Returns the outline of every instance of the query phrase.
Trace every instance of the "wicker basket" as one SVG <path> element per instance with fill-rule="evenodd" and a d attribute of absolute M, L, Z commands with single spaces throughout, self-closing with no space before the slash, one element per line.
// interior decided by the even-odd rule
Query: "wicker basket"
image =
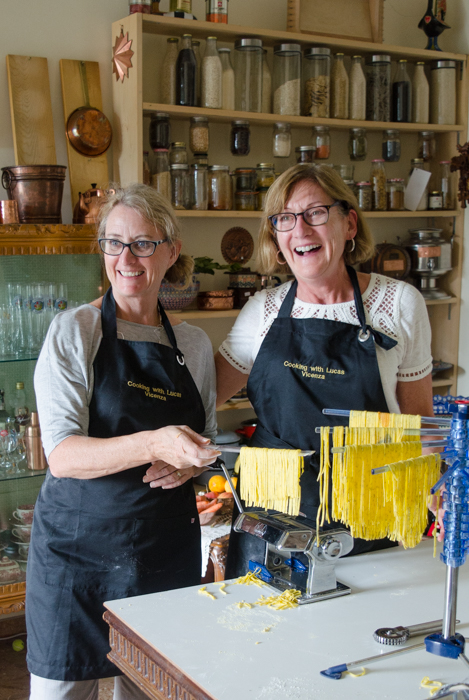
<path fill-rule="evenodd" d="M 178 311 L 183 309 L 190 305 L 196 298 L 200 287 L 200 283 L 193 274 L 186 282 L 172 284 L 163 279 L 160 287 L 159 298 L 164 309 L 171 311 Z"/>

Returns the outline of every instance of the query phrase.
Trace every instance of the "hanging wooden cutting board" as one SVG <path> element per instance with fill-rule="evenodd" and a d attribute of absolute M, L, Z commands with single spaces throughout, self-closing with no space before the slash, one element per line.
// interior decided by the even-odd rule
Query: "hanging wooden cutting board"
<path fill-rule="evenodd" d="M 15 159 L 15 165 L 57 165 L 56 156 L 47 58 L 13 55 L 6 56 Z"/>
<path fill-rule="evenodd" d="M 90 104 L 94 108 L 102 110 L 102 102 L 100 82 L 99 64 L 96 62 L 61 59 L 60 63 L 65 129 L 70 115 L 73 111 L 85 105 L 85 98 L 83 91 L 82 79 L 80 75 L 80 64 L 85 63 L 85 72 Z M 109 181 L 107 153 L 94 157 L 85 156 L 74 150 L 67 138 L 67 150 L 72 200 L 73 207 L 79 199 L 79 193 L 89 190 L 94 182 L 99 189 L 106 189 Z"/>

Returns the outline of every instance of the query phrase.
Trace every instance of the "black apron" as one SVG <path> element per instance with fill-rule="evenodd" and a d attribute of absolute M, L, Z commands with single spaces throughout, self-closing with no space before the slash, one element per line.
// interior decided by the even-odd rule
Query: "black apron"
<path fill-rule="evenodd" d="M 145 464 L 111 475 L 94 479 L 55 478 L 49 471 L 37 501 L 28 563 L 26 605 L 28 637 L 28 669 L 37 676 L 58 680 L 86 680 L 121 675 L 115 665 L 107 659 L 109 628 L 103 620 L 103 601 L 195 585 L 201 580 L 200 529 L 192 480 L 172 490 L 152 489 L 142 479 L 149 465 Z M 127 341 L 117 338 L 115 301 L 110 288 L 102 302 L 102 340 L 93 364 L 94 388 L 89 410 L 89 436 L 99 438 L 116 437 L 175 424 L 185 424 L 200 434 L 205 428 L 205 413 L 201 397 L 176 343 L 174 333 L 163 309 L 159 307 L 162 321 L 172 347 L 150 342 Z"/>
<path fill-rule="evenodd" d="M 397 341 L 373 329 L 367 324 L 356 272 L 352 267 L 346 266 L 354 291 L 354 298 L 359 326 L 325 319 L 297 319 L 291 317 L 298 282 L 293 283 L 274 321 L 261 346 L 248 380 L 247 392 L 258 418 L 258 424 L 250 443 L 252 447 L 287 448 L 316 451 L 309 462 L 305 458 L 305 469 L 300 481 L 301 489 L 301 522 L 315 528 L 317 511 L 320 503 L 318 478 L 319 471 L 320 435 L 315 433 L 315 426 L 348 425 L 347 419 L 324 415 L 321 409 L 328 408 L 388 412 L 377 361 L 375 343 L 386 350 L 395 346 Z M 250 559 L 264 563 L 265 543 L 252 535 L 231 531 L 226 578 L 242 575 L 247 572 Z M 353 554 L 392 546 L 388 539 L 371 542 L 355 538 Z M 339 523 L 325 524 L 324 529 L 344 526 Z"/>

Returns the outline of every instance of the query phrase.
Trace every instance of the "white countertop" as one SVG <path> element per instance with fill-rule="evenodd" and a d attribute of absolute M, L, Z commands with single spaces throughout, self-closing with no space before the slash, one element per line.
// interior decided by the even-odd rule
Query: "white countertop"
<path fill-rule="evenodd" d="M 432 556 L 433 542 L 425 541 L 412 551 L 396 548 L 340 560 L 337 566 L 338 579 L 353 588 L 350 595 L 282 611 L 261 607 L 237 609 L 234 604 L 242 600 L 253 603 L 263 594 L 271 595 L 270 587 L 231 585 L 227 581 L 227 595 L 220 594 L 218 584 L 208 584 L 207 589 L 215 594 L 216 600 L 198 594 L 199 586 L 109 602 L 104 605 L 129 627 L 218 700 L 332 700 L 336 699 L 410 700 L 429 697 L 429 690 L 418 689 L 423 676 L 446 683 L 461 681 L 469 675 L 463 661 L 437 657 L 422 650 L 369 665 L 365 676 L 355 678 L 345 674 L 340 681 L 325 678 L 318 672 L 329 667 L 368 657 L 393 648 L 380 645 L 373 640 L 372 633 L 377 627 L 419 624 L 443 617 L 445 568 L 439 559 Z M 469 571 L 467 563 L 459 571 L 458 631 L 469 636 Z M 409 640 L 408 645 L 423 641 L 422 636 Z"/>

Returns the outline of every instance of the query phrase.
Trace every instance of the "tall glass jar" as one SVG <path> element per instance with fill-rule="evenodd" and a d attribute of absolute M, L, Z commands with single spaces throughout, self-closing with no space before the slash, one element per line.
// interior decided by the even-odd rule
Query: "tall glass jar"
<path fill-rule="evenodd" d="M 381 211 L 385 211 L 387 207 L 386 176 L 383 159 L 373 159 L 370 176 L 371 189 L 372 191 L 372 210 Z"/>
<path fill-rule="evenodd" d="M 345 66 L 343 53 L 336 53 L 332 68 L 331 77 L 331 103 L 330 114 L 332 118 L 348 119 L 349 99 L 349 78 Z"/>
<path fill-rule="evenodd" d="M 438 182 L 437 187 L 442 192 L 443 206 L 442 208 L 446 210 L 450 210 L 455 208 L 454 197 L 452 183 L 452 177 L 450 167 L 452 162 L 448 161 L 440 161 L 439 166 Z"/>
<path fill-rule="evenodd" d="M 201 80 L 201 107 L 208 108 L 220 109 L 222 105 L 222 67 L 219 55 L 217 49 L 217 38 L 212 36 L 206 38 L 206 47 L 204 56 L 202 61 Z"/>
<path fill-rule="evenodd" d="M 262 107 L 261 111 L 264 113 L 272 113 L 272 78 L 270 68 L 267 59 L 267 49 L 263 49 L 262 74 Z"/>
<path fill-rule="evenodd" d="M 196 72 L 197 66 L 195 57 L 191 42 L 192 38 L 190 34 L 183 34 L 181 48 L 178 55 L 176 67 L 176 104 L 184 106 L 196 106 Z"/>
<path fill-rule="evenodd" d="M 274 183 L 275 179 L 275 172 L 273 164 L 269 163 L 259 163 L 256 168 L 257 180 L 257 188 L 261 188 L 270 187 Z"/>
<path fill-rule="evenodd" d="M 250 129 L 249 122 L 244 120 L 236 120 L 231 123 L 231 128 L 230 149 L 232 154 L 243 156 L 248 155 L 250 151 Z"/>
<path fill-rule="evenodd" d="M 415 123 L 420 123 L 429 124 L 429 103 L 430 93 L 428 81 L 425 74 L 424 66 L 425 66 L 424 62 L 417 62 L 415 68 L 412 84 L 412 121 Z"/>
<path fill-rule="evenodd" d="M 297 159 L 297 163 L 312 163 L 314 162 L 317 150 L 315 146 L 304 145 L 304 146 L 295 147 L 295 151 Z"/>
<path fill-rule="evenodd" d="M 282 158 L 290 156 L 291 150 L 291 127 L 289 123 L 284 123 L 278 122 L 274 124 L 273 133 L 273 149 L 272 147 L 273 156 Z"/>
<path fill-rule="evenodd" d="M 179 164 L 170 165 L 171 179 L 171 202 L 174 209 L 177 210 L 190 209 L 190 192 L 189 169 L 188 164 Z"/>
<path fill-rule="evenodd" d="M 405 191 L 404 180 L 403 178 L 392 178 L 387 181 L 387 209 L 391 211 L 401 211 L 405 209 L 404 202 L 404 195 Z"/>
<path fill-rule="evenodd" d="M 300 116 L 301 87 L 301 44 L 289 43 L 274 45 L 273 97 L 273 110 L 274 114 Z"/>
<path fill-rule="evenodd" d="M 150 145 L 153 150 L 158 149 L 164 149 L 168 150 L 170 145 L 170 131 L 169 114 L 162 112 L 156 112 L 152 114 L 150 124 L 149 137 Z"/>
<path fill-rule="evenodd" d="M 190 149 L 194 154 L 199 153 L 207 153 L 209 148 L 209 125 L 207 117 L 192 117 L 190 121 L 190 139 L 189 143 Z"/>
<path fill-rule="evenodd" d="M 415 158 L 411 160 L 411 165 L 410 176 L 412 173 L 415 169 L 423 170 L 429 172 L 430 169 L 428 164 L 421 158 Z M 418 211 L 427 210 L 428 208 L 428 198 L 429 188 L 428 183 L 424 192 L 418 204 L 417 209 Z"/>
<path fill-rule="evenodd" d="M 170 164 L 187 164 L 188 160 L 186 146 L 185 142 L 171 142 L 170 160 Z"/>
<path fill-rule="evenodd" d="M 200 50 L 200 41 L 192 39 L 191 44 L 194 54 L 196 61 L 195 86 L 196 102 L 197 106 L 201 106 L 201 68 L 202 64 Z"/>
<path fill-rule="evenodd" d="M 226 165 L 214 165 L 209 167 L 208 180 L 208 210 L 232 210 L 232 189 L 231 178 L 229 172 L 229 167 Z"/>
<path fill-rule="evenodd" d="M 411 104 L 412 90 L 410 79 L 407 70 L 407 60 L 401 58 L 397 64 L 395 77 L 392 83 L 392 121 L 397 122 L 410 122 L 412 118 L 412 108 Z"/>
<path fill-rule="evenodd" d="M 169 37 L 167 40 L 167 46 L 165 55 L 162 66 L 161 75 L 161 103 L 175 105 L 176 103 L 176 66 L 179 50 L 178 45 L 180 40 L 176 37 Z"/>
<path fill-rule="evenodd" d="M 235 110 L 235 76 L 230 57 L 231 50 L 228 48 L 220 48 L 218 51 L 220 57 L 222 68 L 222 109 L 229 110 Z"/>
<path fill-rule="evenodd" d="M 323 126 L 313 126 L 312 141 L 316 148 L 315 157 L 317 160 L 328 159 L 330 156 L 330 144 L 331 144 L 329 127 Z"/>
<path fill-rule="evenodd" d="M 390 121 L 391 117 L 391 59 L 390 55 L 375 54 L 370 57 L 366 65 L 366 82 L 367 80 L 366 95 L 367 106 L 366 109 L 366 119 L 373 121 Z"/>
<path fill-rule="evenodd" d="M 352 62 L 350 72 L 350 90 L 349 113 L 349 118 L 353 120 L 366 120 L 366 80 L 362 65 L 362 57 L 358 55 L 352 56 Z"/>
<path fill-rule="evenodd" d="M 260 112 L 262 107 L 262 61 L 263 55 L 262 40 L 254 38 L 240 38 L 235 41 L 235 106 L 237 111 L 245 111 Z"/>
<path fill-rule="evenodd" d="M 159 150 L 155 150 L 153 156 L 152 179 L 152 187 L 169 201 L 171 201 L 171 178 L 169 166 L 169 152 L 165 149 L 161 149 Z"/>
<path fill-rule="evenodd" d="M 436 153 L 436 146 L 435 131 L 421 131 L 418 135 L 418 157 L 423 159 L 425 162 L 430 161 L 435 157 Z"/>
<path fill-rule="evenodd" d="M 388 162 L 396 162 L 400 160 L 401 150 L 400 134 L 399 130 L 388 129 L 383 131 L 382 146 L 382 158 Z"/>
<path fill-rule="evenodd" d="M 194 164 L 190 168 L 190 193 L 191 209 L 196 210 L 208 210 L 208 169 L 206 165 Z"/>
<path fill-rule="evenodd" d="M 348 148 L 349 156 L 352 161 L 361 161 L 365 160 L 367 153 L 367 146 L 366 129 L 362 128 L 352 128 L 349 132 L 349 139 Z"/>
<path fill-rule="evenodd" d="M 442 60 L 432 62 L 431 67 L 431 90 L 430 113 L 431 123 L 438 124 L 456 124 L 456 61 L 450 61 Z"/>
<path fill-rule="evenodd" d="M 234 189 L 239 192 L 246 191 L 250 192 L 256 190 L 257 180 L 257 172 L 255 168 L 236 168 L 234 172 Z"/>
<path fill-rule="evenodd" d="M 329 118 L 330 114 L 330 70 L 331 52 L 329 48 L 321 47 L 314 47 L 304 51 L 304 79 L 303 102 L 303 115 L 308 116 Z"/>

